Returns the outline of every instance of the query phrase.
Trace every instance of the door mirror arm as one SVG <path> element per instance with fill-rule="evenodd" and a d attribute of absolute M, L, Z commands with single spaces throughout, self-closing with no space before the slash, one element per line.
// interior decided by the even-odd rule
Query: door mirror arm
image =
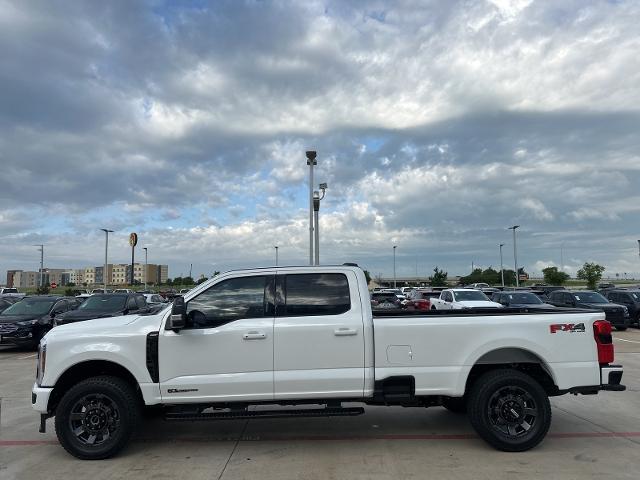
<path fill-rule="evenodd" d="M 171 313 L 167 321 L 166 329 L 172 330 L 177 333 L 186 326 L 186 305 L 183 297 L 180 296 L 175 298 L 173 302 L 172 309 Z"/>

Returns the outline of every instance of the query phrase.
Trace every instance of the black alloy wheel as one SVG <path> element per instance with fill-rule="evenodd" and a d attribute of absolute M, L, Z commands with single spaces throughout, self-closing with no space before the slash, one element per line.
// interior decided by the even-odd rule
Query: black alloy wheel
<path fill-rule="evenodd" d="M 138 423 L 140 415 L 140 399 L 132 385 L 120 378 L 108 376 L 99 376 L 84 380 L 71 387 L 62 397 L 55 411 L 55 425 L 56 433 L 61 444 L 70 454 L 80 459 L 89 460 L 105 459 L 113 456 L 126 446 Z"/>
<path fill-rule="evenodd" d="M 476 379 L 469 393 L 467 406 L 469 419 L 480 437 L 498 450 L 514 452 L 528 450 L 539 444 L 547 434 L 551 421 L 551 410 L 548 395 L 538 381 L 523 372 L 512 369 L 500 369 L 487 372 Z"/>

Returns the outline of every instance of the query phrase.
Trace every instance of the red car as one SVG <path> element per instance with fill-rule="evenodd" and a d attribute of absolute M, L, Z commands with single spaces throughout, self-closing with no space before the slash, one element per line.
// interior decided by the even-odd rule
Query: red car
<path fill-rule="evenodd" d="M 412 290 L 409 294 L 408 298 L 413 304 L 414 309 L 419 310 L 431 310 L 431 298 L 439 297 L 440 292 L 429 290 L 423 290 L 419 289 L 417 290 Z"/>

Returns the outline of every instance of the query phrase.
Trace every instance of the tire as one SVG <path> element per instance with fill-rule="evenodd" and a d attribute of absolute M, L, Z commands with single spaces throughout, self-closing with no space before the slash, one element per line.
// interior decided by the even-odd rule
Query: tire
<path fill-rule="evenodd" d="M 508 452 L 519 452 L 528 450 L 539 444 L 547 434 L 551 421 L 551 410 L 548 396 L 540 384 L 530 376 L 512 369 L 502 369 L 488 372 L 478 378 L 471 389 L 467 406 L 470 422 L 480 437 L 496 449 Z"/>
<path fill-rule="evenodd" d="M 140 416 L 139 399 L 133 387 L 120 378 L 108 376 L 99 376 L 82 381 L 71 388 L 65 393 L 57 407 L 55 417 L 55 428 L 58 439 L 65 450 L 72 455 L 82 460 L 97 460 L 112 457 L 126 446 L 136 428 Z"/>
<path fill-rule="evenodd" d="M 467 414 L 467 403 L 465 397 L 449 397 L 442 400 L 442 406 L 448 410 L 453 413 L 460 414 Z"/>

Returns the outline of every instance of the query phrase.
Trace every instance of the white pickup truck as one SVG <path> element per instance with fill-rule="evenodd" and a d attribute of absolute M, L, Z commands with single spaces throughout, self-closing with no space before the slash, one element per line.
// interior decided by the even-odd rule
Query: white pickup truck
<path fill-rule="evenodd" d="M 434 310 L 455 310 L 473 308 L 502 308 L 502 304 L 491 301 L 481 290 L 468 288 L 444 289 L 438 298 L 431 299 L 431 308 Z"/>
<path fill-rule="evenodd" d="M 26 296 L 26 294 L 24 293 L 20 293 L 17 288 L 11 287 L 1 287 L 0 290 L 0 297 L 4 296 L 17 297 L 21 297 L 19 298 Z"/>
<path fill-rule="evenodd" d="M 155 315 L 105 318 L 55 327 L 41 341 L 38 358 L 37 378 L 32 390 L 32 405 L 41 415 L 40 431 L 45 432 L 47 418 L 54 416 L 58 440 L 68 452 L 81 459 L 103 459 L 114 455 L 127 444 L 144 409 L 162 410 L 167 420 L 212 420 L 234 418 L 358 415 L 365 412 L 362 407 L 342 406 L 342 402 L 411 407 L 443 406 L 455 412 L 466 411 L 476 432 L 491 445 L 505 451 L 523 451 L 534 447 L 546 436 L 551 420 L 549 397 L 568 393 L 594 394 L 602 390 L 622 391 L 622 367 L 614 364 L 611 328 L 603 313 L 580 310 L 528 313 L 511 308 L 480 313 L 471 311 L 417 311 L 393 310 L 372 314 L 365 276 L 359 267 L 349 264 L 341 266 L 283 267 L 234 271 L 221 274 L 177 298 L 172 306 Z"/>

